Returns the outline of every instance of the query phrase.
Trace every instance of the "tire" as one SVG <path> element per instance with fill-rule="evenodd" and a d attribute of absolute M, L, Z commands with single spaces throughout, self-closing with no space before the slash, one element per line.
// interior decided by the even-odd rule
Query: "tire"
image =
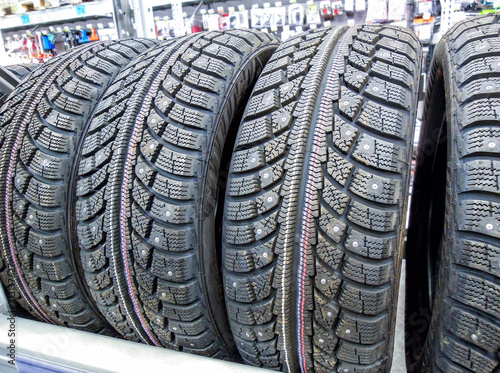
<path fill-rule="evenodd" d="M 135 56 L 156 43 L 148 40 L 127 40 L 116 42 L 101 42 L 77 48 L 52 59 L 34 71 L 29 80 L 23 80 L 0 110 L 0 139 L 2 151 L 0 161 L 0 217 L 0 233 L 2 261 L 1 279 L 12 299 L 17 299 L 22 306 L 40 320 L 92 332 L 115 333 L 107 324 L 95 305 L 79 275 L 79 265 L 73 253 L 79 251 L 75 234 L 70 234 L 75 217 L 71 207 L 74 202 L 70 195 L 71 171 L 74 166 L 75 152 L 84 126 L 100 96 L 120 70 Z"/>
<path fill-rule="evenodd" d="M 41 64 L 35 63 L 32 63 L 28 64 L 22 64 L 6 66 L 4 67 L 13 74 L 21 81 L 37 68 L 41 66 Z"/>
<path fill-rule="evenodd" d="M 231 359 L 237 354 L 225 314 L 222 285 L 217 254 L 215 220 L 219 212 L 217 208 L 218 173 L 227 133 L 233 131 L 233 117 L 237 116 L 263 67 L 278 45 L 276 37 L 261 32 L 245 31 L 199 33 L 179 39 L 169 46 L 160 45 L 138 58 L 133 68 L 123 73 L 110 88 L 96 111 L 82 148 L 79 170 L 76 180 L 78 233 L 86 279 L 101 310 L 111 324 L 126 338 L 150 344 L 216 358 Z"/>
<path fill-rule="evenodd" d="M 499 363 L 500 331 L 500 198 L 499 194 L 500 164 L 500 123 L 496 115 L 496 109 L 500 96 L 500 88 L 497 84 L 500 79 L 500 17 L 489 15 L 460 22 L 447 33 L 436 47 L 431 67 L 418 150 L 408 232 L 407 253 L 407 275 L 406 340 L 408 372 L 497 372 Z"/>
<path fill-rule="evenodd" d="M 420 73 L 421 45 L 411 31 L 391 26 L 358 26 L 322 29 L 302 34 L 282 44 L 270 60 L 258 81 L 248 104 L 237 137 L 231 164 L 225 202 L 223 256 L 224 283 L 228 314 L 237 345 L 245 363 L 290 372 L 370 372 L 389 371 L 391 362 L 401 258 L 402 253 L 416 105 Z"/>

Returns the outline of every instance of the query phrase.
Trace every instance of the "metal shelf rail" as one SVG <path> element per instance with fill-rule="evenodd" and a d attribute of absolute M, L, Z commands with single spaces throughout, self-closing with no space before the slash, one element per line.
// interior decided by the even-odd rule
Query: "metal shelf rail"
<path fill-rule="evenodd" d="M 22 373 L 119 373 L 156 372 L 189 373 L 194 372 L 201 373 L 206 372 L 229 373 L 263 373 L 265 370 L 240 364 L 217 360 L 142 344 L 66 328 L 18 317 L 10 319 L 10 312 L 3 286 L 0 287 L 0 372 L 5 373 L 17 372 Z M 10 358 L 11 339 L 14 339 L 15 359 L 16 367 L 9 363 Z M 9 337 L 9 331 L 13 329 L 15 333 L 14 337 Z"/>

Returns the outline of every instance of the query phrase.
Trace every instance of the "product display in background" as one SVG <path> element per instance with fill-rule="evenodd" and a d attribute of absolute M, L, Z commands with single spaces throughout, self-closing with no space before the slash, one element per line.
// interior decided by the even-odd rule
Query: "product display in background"
<path fill-rule="evenodd" d="M 385 22 L 388 18 L 387 9 L 387 0 L 368 0 L 368 6 L 366 20 L 367 23 Z M 405 2 L 400 0 L 400 4 Z M 394 0 L 397 1 L 399 0 Z"/>
<path fill-rule="evenodd" d="M 321 0 L 317 1 L 289 0 L 287 4 L 280 2 L 258 4 L 249 2 L 240 4 L 236 7 L 228 6 L 224 1 L 201 5 L 197 7 L 187 4 L 177 13 L 182 18 L 174 19 L 171 5 L 156 3 L 152 9 L 154 25 L 149 36 L 161 39 L 166 39 L 202 31 L 208 31 L 252 28 L 275 33 L 280 39 L 285 40 L 296 33 L 323 25 L 323 22 L 331 22 L 336 25 L 363 23 L 365 16 L 365 0 L 346 1 L 345 5 L 350 11 L 344 12 L 344 2 L 340 0 Z M 55 29 L 60 29 L 64 28 L 65 32 L 52 32 L 61 43 L 55 42 L 52 54 L 46 56 L 30 54 L 29 59 L 37 58 L 43 60 L 69 47 L 81 44 L 82 32 L 85 31 L 91 42 L 96 38 L 91 36 L 92 29 L 82 24 L 93 20 L 78 22 L 78 17 L 85 19 L 92 13 L 91 17 L 100 17 L 94 12 L 88 13 L 89 6 L 94 4 L 99 10 L 101 5 L 110 13 L 106 15 L 109 19 L 104 22 L 100 19 L 96 23 L 108 24 L 113 15 L 109 0 L 84 2 L 79 5 L 60 5 L 57 9 L 69 9 L 70 13 L 74 11 L 77 17 L 73 24 L 66 24 L 62 21 L 40 26 L 42 33 L 46 33 L 45 28 L 49 26 Z M 113 33 L 108 30 L 101 35 L 102 26 L 96 32 L 100 40 L 106 40 L 113 37 Z M 5 44 L 14 37 L 9 29 L 3 30 L 0 25 Z M 38 17 L 28 12 L 26 20 L 30 23 Z M 16 30 L 19 35 L 27 30 L 16 24 Z M 354 23 L 352 18 L 353 14 L 358 14 Z M 293 26 L 287 30 L 283 28 L 288 25 Z M 68 35 L 67 27 L 72 34 Z M 371 23 L 379 22 L 374 19 Z M 186 8 L 187 12 L 181 10 Z M 74 27 L 78 25 L 80 29 Z"/>
<path fill-rule="evenodd" d="M 321 16 L 324 21 L 333 19 L 333 15 L 331 1 L 329 0 L 322 0 L 320 3 L 320 10 Z"/>
<path fill-rule="evenodd" d="M 321 17 L 319 11 L 319 7 L 311 1 L 309 1 L 308 4 L 306 14 L 306 22 L 309 24 L 318 24 L 322 22 Z"/>
<path fill-rule="evenodd" d="M 208 31 L 214 31 L 219 29 L 219 20 L 220 16 L 218 14 L 214 14 L 212 9 L 207 15 L 206 10 L 202 10 L 202 20 L 204 29 Z M 157 24 L 158 26 L 158 21 Z M 173 26 L 172 29 L 173 31 Z"/>
<path fill-rule="evenodd" d="M 387 18 L 392 21 L 398 21 L 402 20 L 406 18 L 406 14 L 407 4 L 405 1 L 397 0 L 388 0 L 388 8 L 387 6 L 388 11 Z"/>
<path fill-rule="evenodd" d="M 255 7 L 251 9 L 251 21 L 250 23 L 252 28 L 263 28 L 263 9 L 261 8 Z"/>
<path fill-rule="evenodd" d="M 112 23 L 107 24 L 112 27 L 105 28 L 102 23 L 93 24 L 91 23 L 81 23 L 76 26 L 69 27 L 67 26 L 59 27 L 47 26 L 39 27 L 33 33 L 29 32 L 22 35 L 10 32 L 4 39 L 4 44 L 5 54 L 0 54 L 0 64 L 42 62 L 53 57 L 59 53 L 83 44 L 84 43 L 117 39 L 117 33 L 116 29 Z"/>
<path fill-rule="evenodd" d="M 288 14 L 289 24 L 292 25 L 303 25 L 305 21 L 305 11 L 303 5 L 299 4 L 293 4 L 288 7 Z"/>
<path fill-rule="evenodd" d="M 361 12 L 366 10 L 366 0 L 355 0 L 355 9 L 357 12 Z M 369 1 L 371 0 L 367 0 Z"/>

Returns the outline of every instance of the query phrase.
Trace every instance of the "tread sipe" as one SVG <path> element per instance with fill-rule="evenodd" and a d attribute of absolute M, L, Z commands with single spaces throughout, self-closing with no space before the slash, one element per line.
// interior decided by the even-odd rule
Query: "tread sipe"
<path fill-rule="evenodd" d="M 398 288 L 414 126 L 420 71 L 421 47 L 413 32 L 390 26 L 357 26 L 321 29 L 302 34 L 282 44 L 274 54 L 257 82 L 246 109 L 236 140 L 226 193 L 223 234 L 223 263 L 225 294 L 230 322 L 237 346 L 245 362 L 253 365 L 291 372 L 370 372 L 389 371 L 391 362 Z"/>
<path fill-rule="evenodd" d="M 4 67 L 8 70 L 13 74 L 21 81 L 32 72 L 36 69 L 41 66 L 41 64 L 35 63 L 31 63 L 27 64 L 22 64 L 6 66 Z"/>
<path fill-rule="evenodd" d="M 500 351 L 500 125 L 498 114 L 500 106 L 500 16 L 489 15 L 460 22 L 445 35 L 435 49 L 425 103 L 410 213 L 407 249 L 407 314 L 406 331 L 408 372 L 498 372 Z"/>
<path fill-rule="evenodd" d="M 0 68 L 0 108 L 7 98 L 7 97 L 19 84 L 29 73 L 41 65 L 39 64 L 23 64 L 19 65 L 12 65 Z"/>
<path fill-rule="evenodd" d="M 243 31 L 199 33 L 178 39 L 169 46 L 160 45 L 137 58 L 131 67 L 116 79 L 97 108 L 82 147 L 76 185 L 78 233 L 86 279 L 101 310 L 111 324 L 126 338 L 182 351 L 220 358 L 233 358 L 236 352 L 226 317 L 221 279 L 217 257 L 215 220 L 217 208 L 218 173 L 226 137 L 234 118 L 242 107 L 263 67 L 278 45 L 277 38 L 261 32 Z"/>
<path fill-rule="evenodd" d="M 1 151 L 0 174 L 0 233 L 2 261 L 2 280 L 7 289 L 24 307 L 41 320 L 93 332 L 105 332 L 110 331 L 80 278 L 73 252 L 78 250 L 75 234 L 71 234 L 71 225 L 74 220 L 71 210 L 72 200 L 68 192 L 75 153 L 84 126 L 100 96 L 120 70 L 135 56 L 152 46 L 157 42 L 145 40 L 125 40 L 117 42 L 101 42 L 77 48 L 50 60 L 35 70 L 31 75 L 32 79 L 22 81 L 0 110 L 0 147 Z"/>

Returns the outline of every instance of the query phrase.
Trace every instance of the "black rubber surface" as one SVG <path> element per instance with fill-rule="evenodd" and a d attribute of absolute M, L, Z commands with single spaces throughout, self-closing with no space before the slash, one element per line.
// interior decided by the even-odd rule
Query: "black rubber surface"
<path fill-rule="evenodd" d="M 228 314 L 237 345 L 246 363 L 291 372 L 371 372 L 388 371 L 391 363 L 396 309 L 414 127 L 420 72 L 421 47 L 414 34 L 405 29 L 389 26 L 357 26 L 352 28 L 330 28 L 308 32 L 283 43 L 274 54 L 258 81 L 246 109 L 238 135 L 230 169 L 225 206 L 223 257 L 225 289 Z"/>
<path fill-rule="evenodd" d="M 72 202 L 68 191 L 75 153 L 84 126 L 100 96 L 120 70 L 134 57 L 157 43 L 149 40 L 126 40 L 117 42 L 101 42 L 77 48 L 52 59 L 36 69 L 28 80 L 24 80 L 9 97 L 0 110 L 0 147 L 1 151 L 0 174 L 0 229 L 1 251 L 3 263 L 1 277 L 8 290 L 24 307 L 41 320 L 93 332 L 108 332 L 106 324 L 90 297 L 79 275 L 73 252 L 79 248 L 69 224 L 75 219 L 70 210 Z"/>
<path fill-rule="evenodd" d="M 15 75 L 21 81 L 34 70 L 41 66 L 41 64 L 35 63 L 31 63 L 29 64 L 21 64 L 15 65 L 5 66 L 5 68 Z"/>
<path fill-rule="evenodd" d="M 226 136 L 239 109 L 245 102 L 260 72 L 278 44 L 276 37 L 255 30 L 200 33 L 179 39 L 169 46 L 160 45 L 135 60 L 132 66 L 121 74 L 109 89 L 96 111 L 82 148 L 76 188 L 78 199 L 76 206 L 82 259 L 87 281 L 100 308 L 110 323 L 126 338 L 193 353 L 220 358 L 233 358 L 237 354 L 228 324 L 224 305 L 222 283 L 217 256 L 215 223 L 217 207 L 218 174 Z"/>
<path fill-rule="evenodd" d="M 8 96 L 30 72 L 31 72 L 40 66 L 40 64 L 21 64 L 19 65 L 13 65 L 7 66 L 0 68 L 0 106 L 2 106 Z"/>
<path fill-rule="evenodd" d="M 498 372 L 500 337 L 500 127 L 498 112 L 500 107 L 500 17 L 489 15 L 461 22 L 451 29 L 436 47 L 426 99 L 410 213 L 407 250 L 407 306 L 406 329 L 407 364 L 409 372 Z"/>

